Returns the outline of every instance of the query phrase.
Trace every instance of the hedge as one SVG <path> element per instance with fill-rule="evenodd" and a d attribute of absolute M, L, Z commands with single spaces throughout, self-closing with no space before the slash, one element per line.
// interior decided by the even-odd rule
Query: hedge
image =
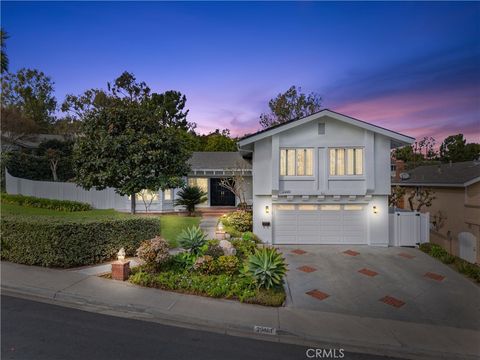
<path fill-rule="evenodd" d="M 2 194 L 1 199 L 2 203 L 9 204 L 18 205 L 28 207 L 42 208 L 47 209 L 54 210 L 71 212 L 82 211 L 88 211 L 93 209 L 91 205 L 84 203 L 74 201 L 62 200 L 58 200 L 39 198 L 30 196 L 16 195 L 6 194 Z"/>
<path fill-rule="evenodd" d="M 140 218 L 101 220 L 92 220 L 88 222 L 82 222 L 67 220 L 53 221 L 48 223 L 30 219 L 3 218 L 1 222 L 1 257 L 5 260 L 23 264 L 65 268 L 99 263 L 113 259 L 120 248 L 124 247 L 127 255 L 134 255 L 135 251 L 143 240 L 152 238 L 160 233 L 160 224 L 157 218 Z"/>

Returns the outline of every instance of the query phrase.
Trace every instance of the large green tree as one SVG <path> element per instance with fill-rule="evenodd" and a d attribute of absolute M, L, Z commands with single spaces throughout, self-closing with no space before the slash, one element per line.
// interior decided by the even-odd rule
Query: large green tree
<path fill-rule="evenodd" d="M 1 53 L 0 55 L 1 59 L 0 72 L 3 73 L 8 71 L 9 61 L 6 51 L 6 41 L 9 37 L 7 32 L 2 28 L 0 28 L 0 41 Z"/>
<path fill-rule="evenodd" d="M 440 147 L 440 160 L 444 162 L 448 162 L 450 161 L 454 162 L 469 161 L 477 159 L 480 155 L 480 144 L 474 143 L 467 143 L 465 138 L 463 134 L 455 134 L 447 137 L 443 142 Z"/>
<path fill-rule="evenodd" d="M 292 86 L 285 92 L 277 95 L 277 96 L 269 101 L 270 113 L 262 113 L 260 116 L 260 125 L 264 128 L 268 128 L 272 126 L 286 122 L 290 120 L 307 116 L 319 111 L 321 108 L 322 99 L 319 95 L 313 92 L 309 94 L 302 93 L 300 87 Z"/>
<path fill-rule="evenodd" d="M 40 131 L 48 131 L 55 119 L 56 101 L 54 94 L 54 84 L 50 77 L 46 76 L 43 72 L 35 69 L 26 69 L 24 68 L 13 74 L 9 73 L 2 77 L 2 108 L 15 108 L 26 118 L 32 121 L 36 124 Z"/>
<path fill-rule="evenodd" d="M 150 190 L 166 189 L 181 186 L 183 182 L 181 177 L 187 174 L 189 168 L 187 162 L 191 155 L 188 146 L 187 133 L 193 125 L 187 122 L 186 100 L 185 96 L 175 91 L 170 91 L 160 94 L 152 93 L 144 82 L 137 82 L 133 74 L 125 72 L 111 84 L 106 90 L 91 89 L 79 97 L 69 96 L 62 108 L 67 111 L 73 111 L 82 122 L 81 134 L 78 138 L 74 150 L 74 164 L 76 172 L 76 183 L 87 189 L 93 188 L 102 189 L 112 186 L 120 195 L 129 195 L 131 199 L 131 210 L 135 213 L 135 195 L 145 189 Z"/>

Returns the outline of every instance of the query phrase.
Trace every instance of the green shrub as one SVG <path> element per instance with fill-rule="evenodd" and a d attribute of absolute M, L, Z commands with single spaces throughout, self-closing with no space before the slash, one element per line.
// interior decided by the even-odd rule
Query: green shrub
<path fill-rule="evenodd" d="M 218 267 L 216 262 L 213 257 L 208 255 L 204 255 L 197 258 L 193 266 L 193 269 L 202 273 L 207 274 L 214 274 L 218 272 Z"/>
<path fill-rule="evenodd" d="M 224 256 L 226 255 L 224 255 L 219 257 L 217 261 L 218 263 L 218 267 L 220 272 L 228 275 L 232 275 L 238 272 L 239 267 L 239 263 L 240 263 L 237 257 L 233 255 Z"/>
<path fill-rule="evenodd" d="M 462 259 L 456 257 L 455 261 L 455 265 L 459 272 L 466 275 L 471 278 L 477 281 L 478 282 L 480 282 L 480 266 L 475 264 L 470 263 Z"/>
<path fill-rule="evenodd" d="M 201 253 L 202 248 L 207 242 L 207 236 L 200 227 L 193 226 L 185 229 L 178 235 L 177 240 L 180 246 L 185 249 L 190 251 L 192 253 L 197 255 Z"/>
<path fill-rule="evenodd" d="M 161 237 L 158 236 L 152 239 L 144 241 L 140 244 L 140 247 L 136 250 L 136 254 L 139 258 L 145 262 L 145 267 L 152 271 L 158 270 L 168 261 L 170 256 L 168 243 Z"/>
<path fill-rule="evenodd" d="M 177 254 L 172 257 L 173 262 L 179 267 L 182 269 L 191 269 L 195 263 L 197 256 L 194 254 L 187 252 L 183 252 Z"/>
<path fill-rule="evenodd" d="M 53 178 L 48 158 L 44 154 L 41 156 L 21 151 L 12 151 L 8 152 L 2 152 L 2 176 L 4 176 L 4 166 L 12 176 L 27 179 L 41 181 L 53 181 Z M 61 156 L 57 166 L 57 172 L 58 180 L 63 182 L 72 180 L 75 176 L 72 164 L 72 160 L 70 156 Z"/>
<path fill-rule="evenodd" d="M 46 199 L 29 196 L 18 195 L 1 194 L 1 202 L 6 204 L 10 204 L 23 206 L 28 207 L 43 208 L 53 210 L 70 212 L 83 211 L 87 211 L 92 210 L 92 206 L 88 204 L 74 201 Z"/>
<path fill-rule="evenodd" d="M 275 248 L 266 248 L 266 247 L 256 251 L 255 254 L 249 256 L 247 260 L 247 268 L 248 272 L 255 280 L 258 287 L 269 289 L 275 287 L 283 285 L 283 278 L 285 275 L 287 270 L 284 258 L 282 256 Z"/>
<path fill-rule="evenodd" d="M 120 248 L 124 247 L 127 255 L 134 255 L 135 251 L 143 240 L 153 238 L 158 234 L 160 229 L 158 220 L 153 218 L 137 218 L 81 221 L 58 219 L 47 222 L 30 218 L 1 218 L 1 236 L 2 240 L 1 257 L 5 260 L 23 264 L 65 268 L 84 265 L 89 265 L 109 260 L 115 257 Z"/>
<path fill-rule="evenodd" d="M 282 306 L 285 301 L 286 297 L 285 292 L 283 288 L 275 288 L 271 289 L 258 289 L 253 297 L 246 299 L 245 302 L 257 304 L 267 306 L 273 306 L 277 307 Z"/>
<path fill-rule="evenodd" d="M 236 254 L 240 259 L 244 259 L 246 258 L 250 255 L 254 254 L 256 249 L 257 249 L 257 245 L 254 241 L 250 240 L 238 239 L 233 239 L 231 242 L 233 246 L 234 246 L 236 250 Z"/>
<path fill-rule="evenodd" d="M 261 243 L 260 239 L 252 232 L 250 231 L 246 231 L 248 232 L 244 232 L 241 237 L 242 239 L 243 240 L 248 241 L 252 241 L 256 243 L 257 244 Z"/>
<path fill-rule="evenodd" d="M 431 244 L 429 254 L 434 257 L 436 258 L 440 258 L 446 255 L 448 255 L 448 252 L 440 246 L 436 244 Z"/>
<path fill-rule="evenodd" d="M 222 216 L 221 221 L 223 225 L 227 228 L 232 228 L 232 229 L 241 233 L 246 232 L 252 231 L 253 223 L 253 219 L 252 212 L 242 210 L 238 210 Z M 230 234 L 233 236 L 235 234 Z"/>
<path fill-rule="evenodd" d="M 451 255 L 447 253 L 448 254 L 444 254 L 439 258 L 443 263 L 447 264 L 451 264 L 454 263 L 455 259 L 455 256 Z"/>
<path fill-rule="evenodd" d="M 204 255 L 208 255 L 216 259 L 221 256 L 224 255 L 224 251 L 223 250 L 219 245 L 219 244 L 218 240 L 210 240 L 208 243 L 208 247 L 206 251 L 205 250 Z"/>
<path fill-rule="evenodd" d="M 424 244 L 420 244 L 419 247 L 420 250 L 428 254 L 430 253 L 432 245 L 432 243 L 422 243 Z"/>

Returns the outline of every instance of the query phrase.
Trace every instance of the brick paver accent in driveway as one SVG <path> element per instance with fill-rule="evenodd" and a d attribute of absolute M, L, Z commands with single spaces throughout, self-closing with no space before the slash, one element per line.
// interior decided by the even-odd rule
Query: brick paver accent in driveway
<path fill-rule="evenodd" d="M 299 270 L 303 272 L 310 273 L 316 271 L 316 268 L 315 268 L 308 266 L 300 266 L 302 267 L 298 267 L 297 270 Z"/>
<path fill-rule="evenodd" d="M 311 296 L 319 300 L 323 300 L 329 297 L 330 295 L 327 294 L 316 289 L 306 292 L 306 294 Z"/>
<path fill-rule="evenodd" d="M 444 280 L 445 276 L 438 274 L 430 272 L 426 272 L 424 276 L 437 281 L 441 281 Z"/>
<path fill-rule="evenodd" d="M 366 269 L 368 268 L 364 268 L 358 271 L 358 272 L 364 275 L 368 276 L 373 277 L 377 275 L 378 275 L 378 273 L 372 270 Z"/>
<path fill-rule="evenodd" d="M 398 308 L 399 308 L 406 304 L 405 303 L 404 301 L 398 299 L 391 296 L 386 296 L 379 300 L 384 303 L 392 306 Z"/>

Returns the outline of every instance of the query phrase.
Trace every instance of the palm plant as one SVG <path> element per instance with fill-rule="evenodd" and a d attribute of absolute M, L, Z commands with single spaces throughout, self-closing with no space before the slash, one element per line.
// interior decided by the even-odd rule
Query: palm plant
<path fill-rule="evenodd" d="M 178 198 L 175 201 L 175 205 L 181 205 L 185 206 L 190 215 L 194 213 L 196 205 L 200 204 L 207 201 L 207 193 L 203 191 L 200 187 L 196 186 L 186 186 L 177 193 Z"/>
<path fill-rule="evenodd" d="M 193 226 L 183 230 L 178 236 L 177 239 L 180 246 L 185 249 L 189 250 L 191 254 L 198 255 L 202 251 L 201 249 L 207 242 L 207 235 L 199 227 Z"/>
<path fill-rule="evenodd" d="M 269 289 L 276 286 L 280 286 L 282 283 L 287 270 L 286 264 L 284 258 L 280 255 L 275 248 L 263 248 L 256 250 L 256 252 L 248 257 L 246 269 L 249 275 L 251 275 L 255 280 L 258 287 Z"/>

